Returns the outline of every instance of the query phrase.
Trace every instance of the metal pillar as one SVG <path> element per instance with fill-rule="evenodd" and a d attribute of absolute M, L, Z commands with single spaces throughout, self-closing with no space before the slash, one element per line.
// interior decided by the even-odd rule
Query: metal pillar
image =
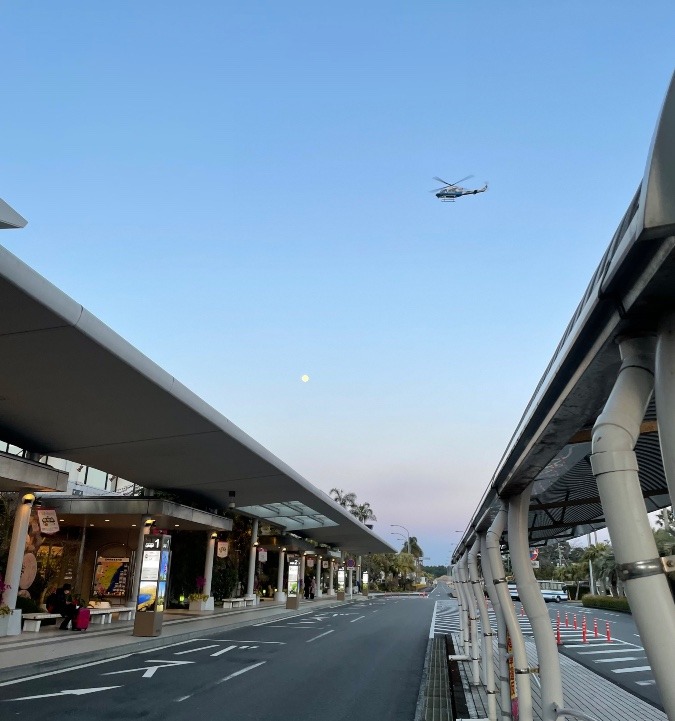
<path fill-rule="evenodd" d="M 17 509 L 14 521 L 5 577 L 5 582 L 8 586 L 2 594 L 2 604 L 7 605 L 11 610 L 15 609 L 19 586 L 32 505 L 36 497 L 31 493 L 26 493 L 21 496 L 21 501 Z"/>
<path fill-rule="evenodd" d="M 459 560 L 453 568 L 453 572 L 454 586 L 458 602 L 459 612 L 459 617 L 462 645 L 462 653 L 468 659 L 470 659 L 469 618 L 466 600 L 464 596 L 464 591 L 459 568 Z"/>
<path fill-rule="evenodd" d="M 502 721 L 511 721 L 510 686 L 509 688 L 508 665 L 506 654 L 506 624 L 500 602 L 493 581 L 493 574 L 488 552 L 486 536 L 484 532 L 480 535 L 481 547 L 481 563 L 486 589 L 494 610 L 497 623 L 497 639 L 500 701 Z"/>
<path fill-rule="evenodd" d="M 518 695 L 519 721 L 533 721 L 533 709 L 529 666 L 522 632 L 516 616 L 515 609 L 508 590 L 507 581 L 500 550 L 500 539 L 506 525 L 507 517 L 506 506 L 502 500 L 501 506 L 486 536 L 486 543 L 493 576 L 493 581 L 498 597 L 512 645 L 516 685 Z"/>
<path fill-rule="evenodd" d="M 274 596 L 274 600 L 280 602 L 286 601 L 286 595 L 283 589 L 283 584 L 285 565 L 285 548 L 280 548 L 279 553 L 278 565 L 277 586 Z"/>
<path fill-rule="evenodd" d="M 477 537 L 468 555 L 468 565 L 472 590 L 480 616 L 483 644 L 483 672 L 488 704 L 488 721 L 497 721 L 497 712 L 494 670 L 493 643 L 493 633 L 489 618 L 485 597 L 478 570 L 478 564 L 477 560 L 481 543 L 480 538 Z"/>
<path fill-rule="evenodd" d="M 303 552 L 300 558 L 299 575 L 299 599 L 304 597 L 306 562 L 306 557 Z"/>
<path fill-rule="evenodd" d="M 480 685 L 480 668 L 479 664 L 480 656 L 480 643 L 477 631 L 477 613 L 470 585 L 468 566 L 468 552 L 465 551 L 458 564 L 464 595 L 467 605 L 469 624 L 470 650 L 472 673 L 472 685 Z"/>
<path fill-rule="evenodd" d="M 207 543 L 204 574 L 205 583 L 201 594 L 208 596 L 208 600 L 204 602 L 203 610 L 213 610 L 214 606 L 214 601 L 211 592 L 215 546 L 217 537 L 217 533 L 213 532 L 209 532 L 207 536 Z"/>
<path fill-rule="evenodd" d="M 591 465 L 594 473 L 620 577 L 623 581 L 632 612 L 668 718 L 675 719 L 675 685 L 671 682 L 675 663 L 675 614 L 673 610 L 673 600 L 649 522 L 639 481 L 637 461 L 634 448 L 640 433 L 640 426 L 653 389 L 654 338 L 635 338 L 622 341 L 620 347 L 623 362 L 614 387 L 593 429 Z M 669 318 L 659 335 L 659 394 L 657 398 L 660 429 L 662 423 L 666 435 L 661 443 L 669 448 L 664 463 L 667 473 L 672 471 L 672 432 L 673 428 L 672 375 L 674 366 L 672 348 L 672 322 Z"/>
<path fill-rule="evenodd" d="M 655 368 L 655 395 L 658 413 L 657 419 L 661 451 L 668 488 L 671 501 L 675 503 L 675 313 L 671 313 L 663 319 L 659 329 L 656 349 Z"/>
<path fill-rule="evenodd" d="M 348 578 L 348 591 L 350 599 L 353 597 L 353 567 L 349 567 Z"/>
<path fill-rule="evenodd" d="M 251 541 L 249 563 L 247 582 L 247 589 L 245 598 L 250 599 L 256 599 L 254 592 L 254 584 L 256 568 L 256 564 L 258 528 L 258 519 L 253 519 Z"/>
<path fill-rule="evenodd" d="M 315 576 L 316 580 L 316 589 L 315 596 L 316 600 L 322 596 L 321 589 L 322 567 L 321 568 L 322 561 L 322 557 L 317 554 L 316 559 L 316 572 Z"/>
<path fill-rule="evenodd" d="M 529 503 L 532 489 L 531 484 L 518 495 L 509 499 L 508 522 L 508 538 L 512 565 L 516 580 L 519 596 L 532 627 L 534 636 L 540 673 L 541 689 L 542 721 L 556 721 L 558 717 L 557 710 L 563 707 L 563 692 L 559 656 L 555 638 L 551 630 L 551 621 L 539 586 L 535 578 L 529 551 L 528 526 Z"/>

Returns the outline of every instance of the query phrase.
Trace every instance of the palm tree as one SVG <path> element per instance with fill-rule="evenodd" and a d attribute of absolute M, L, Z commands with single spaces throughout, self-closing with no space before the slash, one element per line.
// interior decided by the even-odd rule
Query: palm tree
<path fill-rule="evenodd" d="M 361 504 L 355 504 L 350 512 L 356 517 L 364 524 L 368 521 L 376 521 L 377 519 L 373 512 L 373 511 L 368 502 L 365 502 Z"/>
<path fill-rule="evenodd" d="M 356 494 L 352 492 L 346 492 L 342 489 L 332 488 L 330 492 L 331 497 L 341 506 L 351 510 L 356 506 Z"/>

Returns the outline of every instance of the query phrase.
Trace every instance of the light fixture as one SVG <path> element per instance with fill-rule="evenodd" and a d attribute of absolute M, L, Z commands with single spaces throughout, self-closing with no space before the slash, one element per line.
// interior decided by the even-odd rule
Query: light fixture
<path fill-rule="evenodd" d="M 95 525 L 92 523 L 89 524 L 91 528 L 92 527 Z"/>
<path fill-rule="evenodd" d="M 210 536 L 211 539 L 217 539 L 218 535 L 218 533 L 216 532 L 212 532 Z"/>
<path fill-rule="evenodd" d="M 105 522 L 110 522 L 110 519 L 105 519 L 104 518 Z"/>
<path fill-rule="evenodd" d="M 32 504 L 35 500 L 35 496 L 31 493 L 27 493 L 27 494 L 23 496 L 22 501 L 23 504 Z"/>
<path fill-rule="evenodd" d="M 131 524 L 131 527 L 135 527 L 138 525 L 136 524 Z"/>
<path fill-rule="evenodd" d="M 180 525 L 181 524 L 174 524 L 174 527 L 178 528 Z"/>

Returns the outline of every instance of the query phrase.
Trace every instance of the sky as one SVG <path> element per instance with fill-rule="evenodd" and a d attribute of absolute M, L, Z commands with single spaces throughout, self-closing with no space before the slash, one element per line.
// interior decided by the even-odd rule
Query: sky
<path fill-rule="evenodd" d="M 624 0 L 564 3 L 399 1 L 338 4 L 210 1 L 24 3 L 1 0 L 3 98 L 0 114 L 0 196 L 30 221 L 23 230 L 3 232 L 0 242 L 319 488 L 352 491 L 376 512 L 375 532 L 398 547 L 407 533 L 417 538 L 430 564 L 445 564 L 489 482 L 509 439 L 638 184 L 662 101 L 675 65 L 675 3 L 655 0 L 639 7 Z M 446 204 L 434 198 L 435 175 L 453 182 L 468 175 L 471 189 L 489 181 L 489 191 Z"/>

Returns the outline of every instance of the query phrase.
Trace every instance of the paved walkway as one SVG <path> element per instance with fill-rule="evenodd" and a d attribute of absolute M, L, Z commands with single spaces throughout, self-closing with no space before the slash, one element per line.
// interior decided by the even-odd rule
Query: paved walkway
<path fill-rule="evenodd" d="M 285 603 L 263 602 L 255 607 L 232 610 L 217 609 L 211 612 L 169 611 L 165 612 L 161 636 L 154 637 L 138 637 L 132 635 L 133 622 L 116 621 L 105 625 L 91 625 L 86 632 L 60 631 L 57 625 L 44 627 L 38 632 L 24 632 L 20 635 L 0 637 L 0 685 L 19 678 L 28 680 L 38 674 L 58 672 L 72 667 L 74 662 L 87 665 L 97 661 L 143 650 L 162 647 L 199 636 L 214 629 L 237 628 L 257 622 L 264 623 L 276 617 L 313 613 L 316 609 L 336 604 L 335 596 L 302 602 L 299 610 L 286 610 Z M 355 595 L 354 600 L 363 598 Z"/>

